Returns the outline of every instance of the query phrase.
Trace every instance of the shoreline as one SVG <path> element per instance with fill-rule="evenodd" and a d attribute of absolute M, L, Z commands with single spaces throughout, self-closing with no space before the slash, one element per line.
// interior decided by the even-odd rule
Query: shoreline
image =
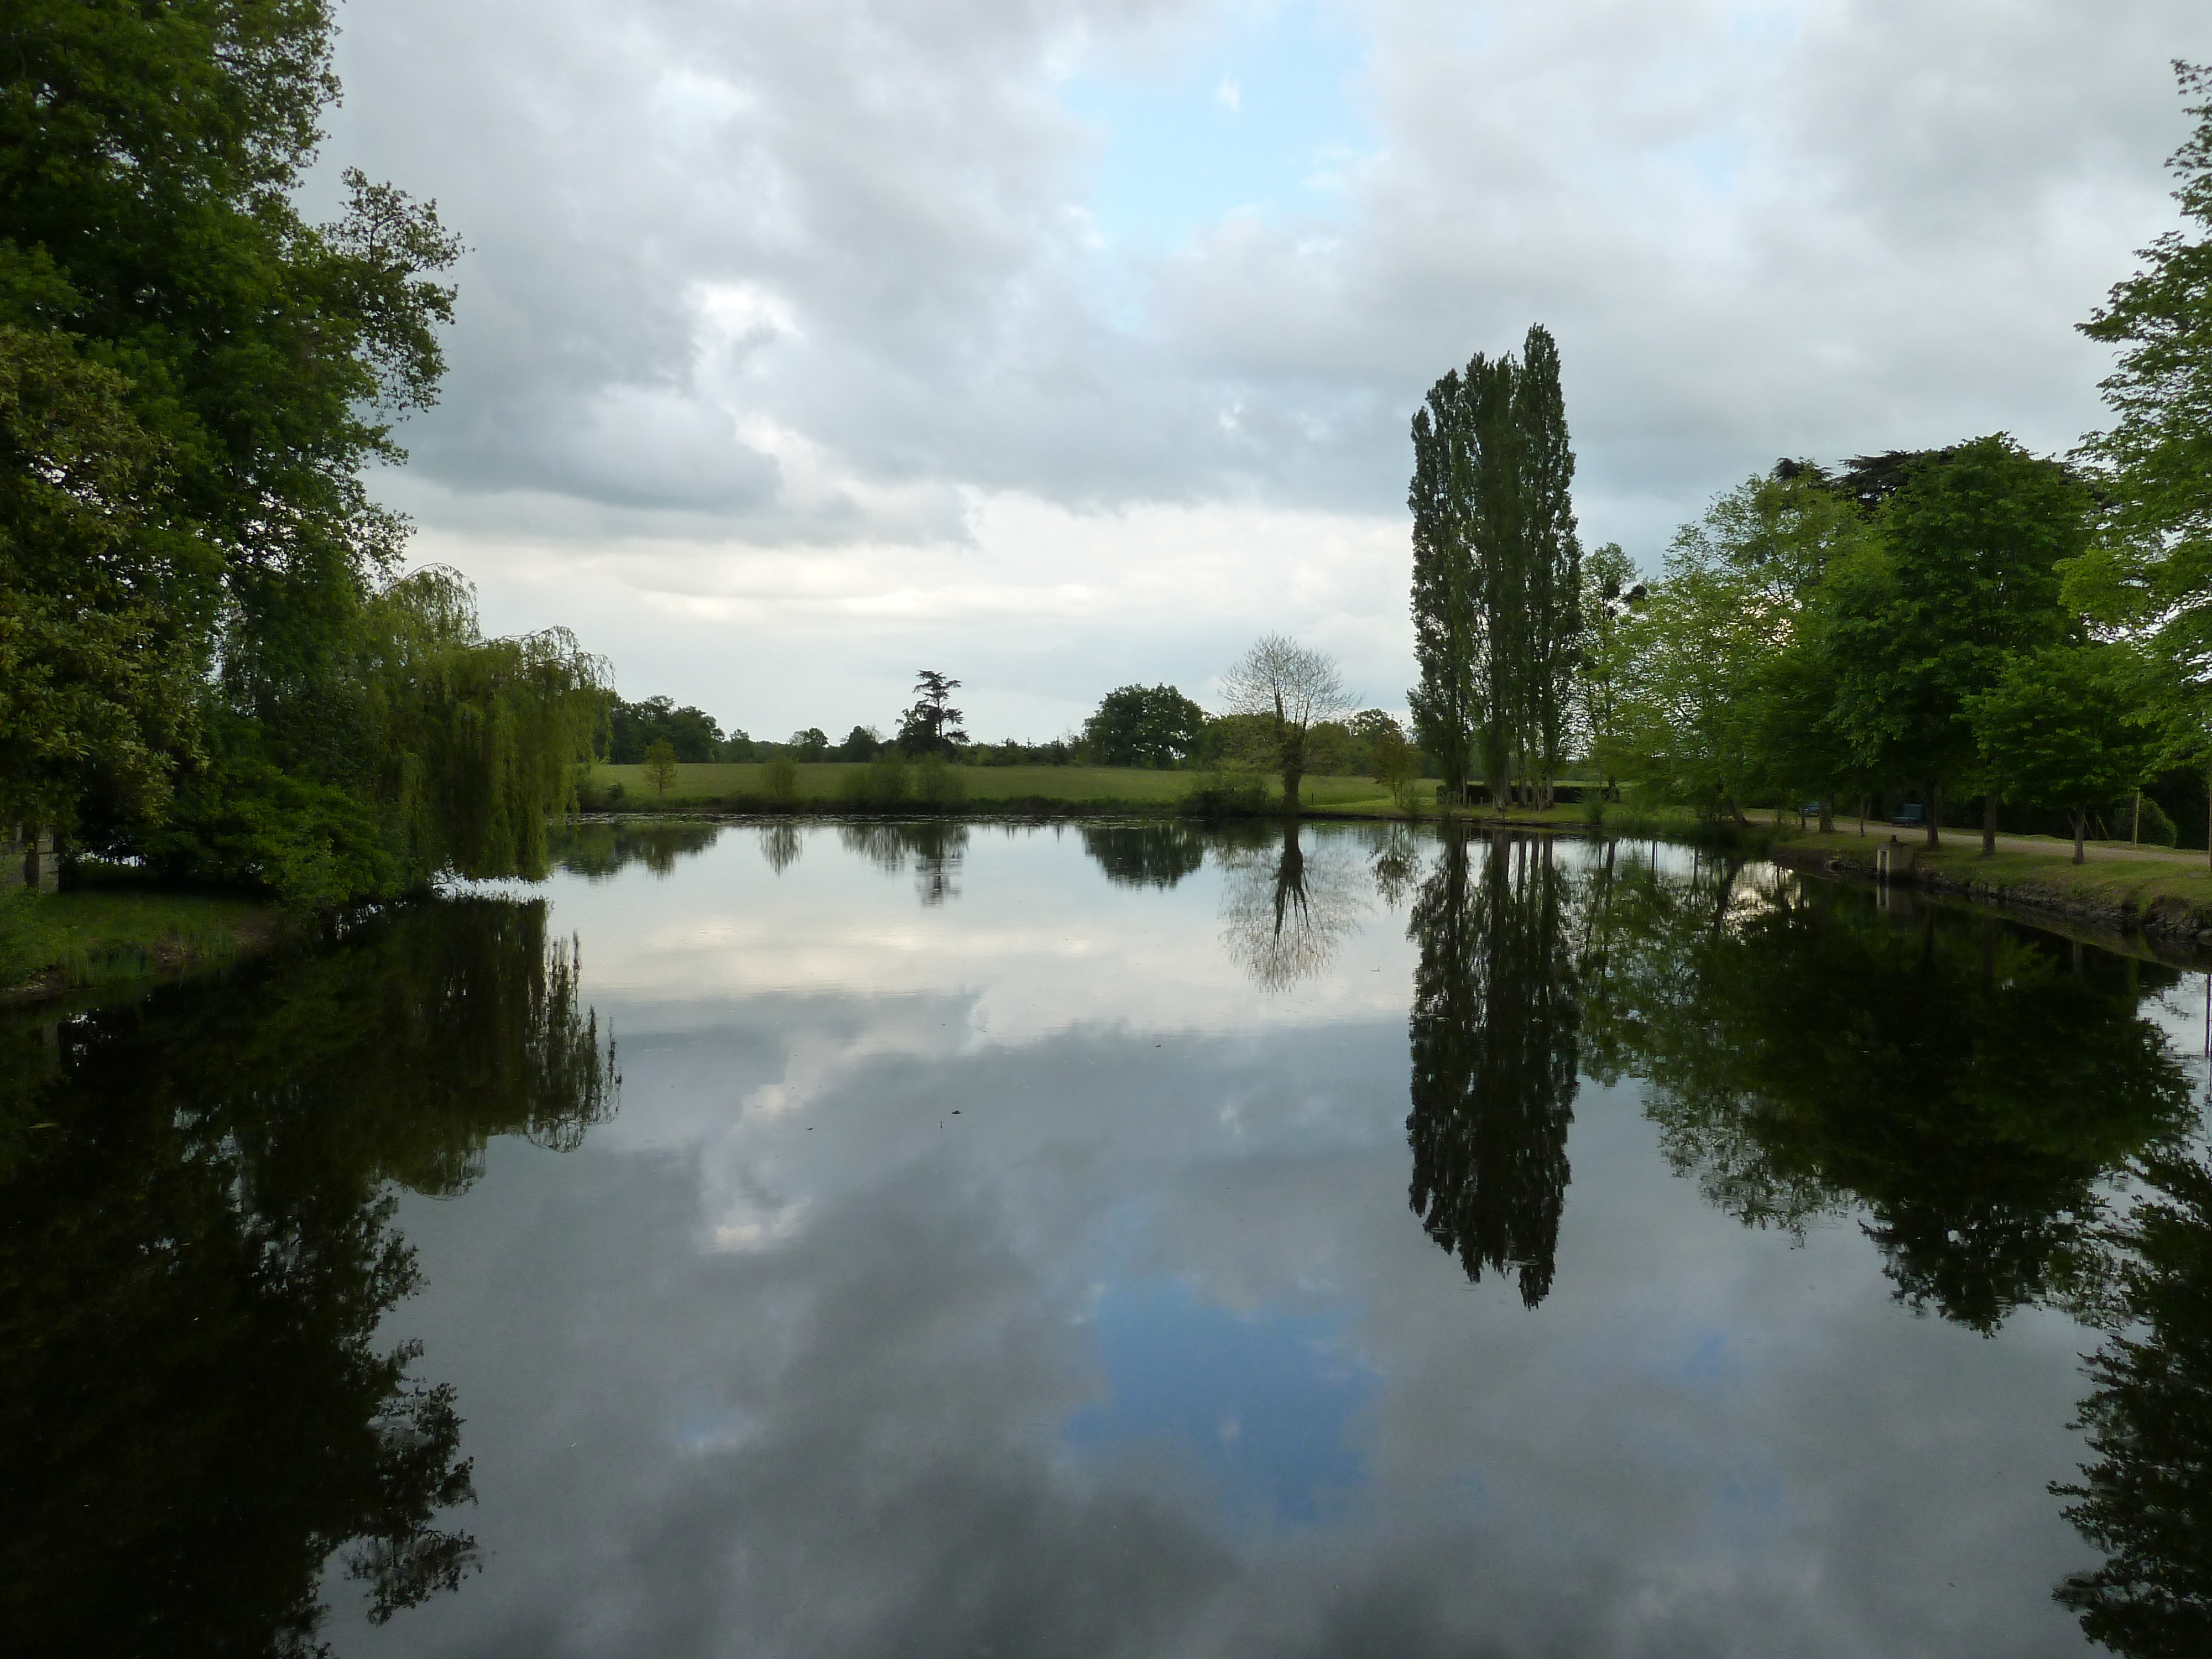
<path fill-rule="evenodd" d="M 1916 893 L 1982 907 L 2047 928 L 2063 921 L 2112 939 L 2139 939 L 2157 960 L 2197 965 L 2212 955 L 2212 871 L 2176 861 L 2091 860 L 2077 866 L 2068 857 L 2000 853 L 1984 860 L 1977 843 L 1929 849 L 1922 843 L 1848 837 L 1856 847 L 1838 845 L 1848 838 L 1839 834 L 1776 840 L 1765 853 L 1775 863 L 1818 874 L 1907 889 Z M 1890 854 L 1887 875 L 1875 863 L 1881 850 Z"/>

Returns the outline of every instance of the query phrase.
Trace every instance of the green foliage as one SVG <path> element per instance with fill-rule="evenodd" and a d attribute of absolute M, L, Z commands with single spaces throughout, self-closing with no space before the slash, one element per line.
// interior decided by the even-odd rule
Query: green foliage
<path fill-rule="evenodd" d="M 0 325 L 0 822 L 74 824 L 79 801 L 93 792 L 143 817 L 165 810 L 175 766 L 196 755 L 203 648 L 193 615 L 209 556 L 204 544 L 166 527 L 173 495 L 161 447 L 130 413 L 123 377 L 84 359 L 72 337 Z"/>
<path fill-rule="evenodd" d="M 543 872 L 546 814 L 567 803 L 603 702 L 600 668 L 560 631 L 501 641 L 480 637 L 465 586 L 441 571 L 393 579 L 404 526 L 368 498 L 366 467 L 401 459 L 390 422 L 433 401 L 453 292 L 432 278 L 460 252 L 430 206 L 348 171 L 341 219 L 310 226 L 291 202 L 337 85 L 329 70 L 331 15 L 322 0 L 192 0 L 155 9 L 23 0 L 0 25 L 0 811 L 79 823 L 88 842 L 195 878 L 256 882 L 296 906 L 326 907 L 403 890 L 447 870 L 471 876 Z"/>
<path fill-rule="evenodd" d="M 918 700 L 902 713 L 897 743 L 910 756 L 944 751 L 950 744 L 967 743 L 968 735 L 961 726 L 963 712 L 949 705 L 950 694 L 963 684 L 934 670 L 920 670 L 915 687 Z"/>
<path fill-rule="evenodd" d="M 1094 763 L 1112 766 L 1171 766 L 1195 755 L 1207 720 L 1204 710 L 1171 685 L 1145 686 L 1132 684 L 1109 692 L 1084 726 L 1083 734 Z"/>
<path fill-rule="evenodd" d="M 1398 811 L 1410 814 L 1415 809 L 1413 786 L 1419 770 L 1419 754 L 1397 721 L 1382 710 L 1368 710 L 1357 716 L 1352 723 L 1352 732 L 1364 751 L 1369 774 L 1383 785 Z"/>
<path fill-rule="evenodd" d="M 857 807 L 894 808 L 907 799 L 909 785 L 909 769 L 899 749 L 888 745 L 866 766 L 844 773 L 841 787 L 847 805 Z"/>
<path fill-rule="evenodd" d="M 2096 574 L 2108 611 L 2155 625 L 2166 655 L 2199 672 L 2212 659 L 2212 68 L 2176 62 L 2174 69 L 2196 128 L 2168 163 L 2179 181 L 2175 195 L 2190 229 L 2166 233 L 2141 252 L 2145 269 L 2118 285 L 2081 331 L 2094 340 L 2122 347 L 2117 370 L 2102 386 L 2115 424 L 2085 442 L 2085 453 L 2105 467 L 2105 536 Z"/>
<path fill-rule="evenodd" d="M 1607 696 L 1601 767 L 1633 780 L 1652 799 L 1690 805 L 1705 815 L 1740 817 L 1741 803 L 1760 793 L 1824 793 L 1850 769 L 1826 720 L 1832 687 L 1821 586 L 1838 562 L 1870 556 L 1874 536 L 1846 500 L 1802 477 L 1753 478 L 1716 500 L 1701 521 L 1677 532 L 1662 580 L 1634 609 L 1613 609 L 1598 626 L 1592 652 Z"/>
<path fill-rule="evenodd" d="M 2008 799 L 2034 799 L 2064 805 L 2074 816 L 2076 863 L 2081 860 L 2087 817 L 2094 807 L 2140 783 L 2156 758 L 2156 738 L 2130 693 L 2139 675 L 2134 654 L 2121 646 L 2055 647 L 2011 661 L 1989 690 L 1966 700 L 1984 771 L 1996 790 Z"/>
<path fill-rule="evenodd" d="M 179 782 L 176 811 L 136 837 L 130 847 L 169 878 L 266 890 L 289 910 L 309 913 L 333 909 L 364 896 L 393 897 L 414 884 L 410 870 L 375 811 L 344 790 L 289 774 L 250 752 L 219 755 Z"/>
<path fill-rule="evenodd" d="M 925 755 L 914 772 L 915 792 L 923 804 L 939 812 L 953 808 L 967 799 L 966 782 L 959 769 L 950 764 L 943 754 L 933 751 Z"/>
<path fill-rule="evenodd" d="M 2058 464 L 2032 456 L 2002 434 L 1972 441 L 1916 464 L 1879 514 L 1879 550 L 1844 564 L 1829 597 L 1829 629 L 1836 688 L 1835 723 L 1862 768 L 1890 778 L 1924 781 L 1935 787 L 1975 780 L 1977 746 L 1968 702 L 1993 687 L 2015 658 L 2060 641 L 2069 624 L 2061 604 L 2061 564 L 2083 551 L 2089 498 L 2082 484 Z"/>
<path fill-rule="evenodd" d="M 1520 358 L 1476 356 L 1436 383 L 1413 421 L 1414 470 L 1408 498 L 1413 518 L 1413 605 L 1420 684 L 1408 695 L 1420 744 L 1443 763 L 1447 798 L 1461 800 L 1477 763 L 1498 799 L 1510 768 L 1548 781 L 1564 762 L 1582 634 L 1580 553 L 1570 493 L 1574 465 L 1560 392 L 1557 347 L 1547 330 L 1531 326 Z"/>
<path fill-rule="evenodd" d="M 648 780 L 654 787 L 657 797 L 665 799 L 665 792 L 677 777 L 677 761 L 673 746 L 664 739 L 656 739 L 647 747 L 642 763 Z"/>
<path fill-rule="evenodd" d="M 787 756 L 781 756 L 765 764 L 763 775 L 764 786 L 770 799 L 779 805 L 787 805 L 795 802 L 798 795 L 799 775 L 799 763 Z"/>
<path fill-rule="evenodd" d="M 690 706 L 677 707 L 669 696 L 659 696 L 634 703 L 614 700 L 608 706 L 605 758 L 613 763 L 643 764 L 647 749 L 656 741 L 667 743 L 678 763 L 702 763 L 725 758 L 726 738 L 718 723 L 702 710 Z"/>

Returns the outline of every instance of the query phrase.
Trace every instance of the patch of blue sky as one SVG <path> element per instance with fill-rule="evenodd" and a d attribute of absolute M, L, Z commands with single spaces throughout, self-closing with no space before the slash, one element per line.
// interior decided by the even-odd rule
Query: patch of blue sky
<path fill-rule="evenodd" d="M 1079 71 L 1061 83 L 1059 95 L 1070 112 L 1100 132 L 1104 142 L 1089 210 L 1101 234 L 1110 242 L 1146 250 L 1181 246 L 1203 229 L 1237 214 L 1335 216 L 1343 210 L 1337 175 L 1376 144 L 1374 134 L 1346 94 L 1363 63 L 1364 45 L 1350 28 L 1310 0 L 1280 4 L 1232 6 L 1220 31 L 1195 44 L 1167 69 L 1152 75 Z"/>
<path fill-rule="evenodd" d="M 1347 1352 L 1342 1315 L 1270 1310 L 1249 1317 L 1203 1303 L 1180 1280 L 1147 1280 L 1109 1288 L 1096 1310 L 1095 1331 L 1110 1390 L 1107 1399 L 1073 1415 L 1066 1427 L 1070 1443 L 1091 1452 L 1165 1442 L 1207 1472 L 1231 1511 L 1295 1524 L 1322 1520 L 1365 1479 L 1365 1469 L 1347 1437 L 1352 1417 L 1375 1390 L 1378 1379 Z"/>

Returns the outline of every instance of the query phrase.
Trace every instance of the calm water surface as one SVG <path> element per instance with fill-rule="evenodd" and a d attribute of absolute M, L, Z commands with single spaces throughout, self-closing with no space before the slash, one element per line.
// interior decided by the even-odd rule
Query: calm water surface
<path fill-rule="evenodd" d="M 632 1656 L 2008 1655 L 2201 1653 L 2212 1644 L 2212 1185 L 2201 1162 L 2204 978 L 1987 919 L 1914 907 L 1682 849 L 1340 828 L 1216 837 L 1166 827 L 1024 829 L 915 824 L 580 831 L 550 888 L 485 894 L 362 926 L 317 951 L 118 1009 L 7 1026 L 0 1152 L 0 1622 L 37 1653 Z"/>

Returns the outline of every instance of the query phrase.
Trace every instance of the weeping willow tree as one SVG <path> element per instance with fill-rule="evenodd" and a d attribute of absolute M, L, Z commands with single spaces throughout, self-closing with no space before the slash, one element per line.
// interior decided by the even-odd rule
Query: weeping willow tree
<path fill-rule="evenodd" d="M 542 878 L 549 869 L 548 821 L 574 808 L 576 781 L 608 694 L 606 666 L 562 628 L 512 638 L 485 639 L 479 631 L 472 588 L 455 571 L 433 566 L 391 583 L 366 609 L 361 678 L 379 763 L 376 784 L 409 878 L 417 882 L 442 875 Z"/>

